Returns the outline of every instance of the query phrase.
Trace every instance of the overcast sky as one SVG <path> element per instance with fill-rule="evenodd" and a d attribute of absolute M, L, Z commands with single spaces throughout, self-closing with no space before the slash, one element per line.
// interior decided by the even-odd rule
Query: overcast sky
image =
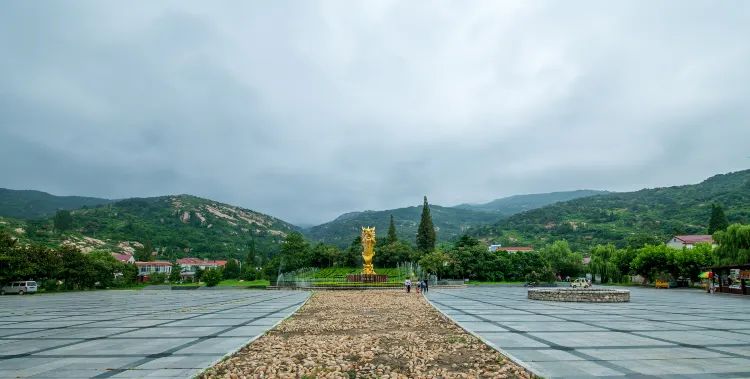
<path fill-rule="evenodd" d="M 386 1 L 86 1 L 7 1 L 0 12 L 0 187 L 43 190 L 54 194 L 122 198 L 187 193 L 257 210 L 294 223 L 322 223 L 348 211 L 418 205 L 426 194 L 432 204 L 451 205 L 486 201 L 515 194 L 582 189 L 628 190 L 699 182 L 711 175 L 750 168 L 750 0 L 700 1 Z"/>

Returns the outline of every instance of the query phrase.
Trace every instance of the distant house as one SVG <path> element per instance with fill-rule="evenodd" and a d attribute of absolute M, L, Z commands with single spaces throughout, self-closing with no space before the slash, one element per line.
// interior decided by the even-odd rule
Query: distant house
<path fill-rule="evenodd" d="M 155 272 L 160 273 L 167 275 L 171 274 L 172 264 L 169 262 L 160 261 L 156 262 L 134 262 L 138 267 L 138 274 L 140 282 L 145 280 L 143 279 L 150 274 Z"/>
<path fill-rule="evenodd" d="M 506 251 L 509 253 L 526 252 L 530 252 L 534 251 L 534 249 L 530 247 L 503 247 L 500 245 L 492 245 L 489 247 L 489 251 Z"/>
<path fill-rule="evenodd" d="M 225 260 L 213 260 L 194 258 L 184 258 L 180 259 L 177 259 L 177 263 L 181 265 L 181 277 L 193 277 L 197 268 L 199 267 L 203 270 L 212 269 L 222 268 L 226 265 L 227 261 Z"/>
<path fill-rule="evenodd" d="M 713 240 L 711 235 L 682 235 L 680 236 L 673 236 L 667 244 L 667 246 L 677 249 L 681 249 L 684 247 L 691 249 L 698 243 L 711 243 L 712 247 L 716 247 L 716 243 Z"/>
<path fill-rule="evenodd" d="M 589 264 L 591 261 L 591 257 L 585 257 L 584 259 L 583 257 L 582 263 L 585 264 Z"/>
<path fill-rule="evenodd" d="M 135 259 L 132 255 L 126 254 L 122 254 L 112 253 L 113 256 L 119 261 L 123 263 L 135 263 Z"/>

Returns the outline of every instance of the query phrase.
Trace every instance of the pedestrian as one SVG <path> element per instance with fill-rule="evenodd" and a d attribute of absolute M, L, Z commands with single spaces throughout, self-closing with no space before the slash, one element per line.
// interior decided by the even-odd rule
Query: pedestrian
<path fill-rule="evenodd" d="M 415 284 L 415 289 L 417 294 L 420 294 L 421 292 L 421 279 L 417 279 L 416 283 Z"/>
<path fill-rule="evenodd" d="M 429 288 L 428 285 L 428 279 L 424 279 L 424 287 L 423 292 L 427 293 Z"/>
<path fill-rule="evenodd" d="M 421 286 L 422 293 L 425 293 L 426 291 L 426 279 L 420 282 L 420 286 Z"/>
<path fill-rule="evenodd" d="M 410 293 L 411 285 L 411 281 L 409 277 L 407 277 L 405 281 L 406 292 L 409 293 Z"/>

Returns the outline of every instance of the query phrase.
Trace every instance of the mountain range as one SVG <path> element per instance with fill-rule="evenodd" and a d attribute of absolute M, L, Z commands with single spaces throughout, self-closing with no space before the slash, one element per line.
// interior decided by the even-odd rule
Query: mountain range
<path fill-rule="evenodd" d="M 630 192 L 604 194 L 556 203 L 511 216 L 490 225 L 473 228 L 470 233 L 483 239 L 488 243 L 497 243 L 505 245 L 527 245 L 539 247 L 558 239 L 566 239 L 574 250 L 585 251 L 593 245 L 612 243 L 621 249 L 629 245 L 639 247 L 646 243 L 655 244 L 666 242 L 672 235 L 706 234 L 713 204 L 722 206 L 730 223 L 745 223 L 750 217 L 750 169 L 731 173 L 716 175 L 698 184 L 646 189 Z"/>
<path fill-rule="evenodd" d="M 385 236 L 391 215 L 393 215 L 399 238 L 413 244 L 421 212 L 421 205 L 388 210 L 352 212 L 341 215 L 333 221 L 303 229 L 269 215 L 207 199 L 184 195 L 115 200 L 70 196 L 54 196 L 43 192 L 0 189 L 0 229 L 11 233 L 22 241 L 47 244 L 72 243 L 86 250 L 103 249 L 128 252 L 149 240 L 160 254 L 212 258 L 243 257 L 252 245 L 267 256 L 273 256 L 288 233 L 299 230 L 312 242 L 321 241 L 344 248 L 361 232 L 361 226 L 375 226 L 379 236 Z M 649 189 L 620 193 L 586 190 L 512 196 L 481 204 L 463 204 L 453 207 L 429 205 L 439 242 L 452 240 L 465 232 L 491 243 L 539 247 L 556 239 L 567 239 L 574 250 L 583 251 L 596 244 L 614 243 L 618 247 L 664 242 L 673 234 L 705 234 L 712 203 L 723 206 L 730 222 L 745 222 L 750 216 L 750 169 L 711 177 L 699 184 Z M 70 227 L 60 234 L 54 227 L 54 213 L 59 209 L 70 209 L 72 218 Z"/>

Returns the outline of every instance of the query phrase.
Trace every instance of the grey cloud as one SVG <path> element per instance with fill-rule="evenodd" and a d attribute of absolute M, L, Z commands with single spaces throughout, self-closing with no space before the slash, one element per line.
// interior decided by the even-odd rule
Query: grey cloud
<path fill-rule="evenodd" d="M 750 113 L 745 105 L 750 89 L 749 3 L 741 1 L 676 1 L 646 2 L 396 2 L 205 3 L 194 1 L 154 1 L 135 5 L 91 2 L 41 3 L 16 2 L 5 5 L 0 22 L 0 186 L 45 190 L 58 194 L 118 197 L 189 193 L 262 211 L 292 222 L 318 223 L 348 211 L 417 205 L 426 194 L 432 203 L 448 205 L 484 201 L 515 194 L 588 188 L 622 190 L 696 182 L 713 174 L 747 168 Z"/>

